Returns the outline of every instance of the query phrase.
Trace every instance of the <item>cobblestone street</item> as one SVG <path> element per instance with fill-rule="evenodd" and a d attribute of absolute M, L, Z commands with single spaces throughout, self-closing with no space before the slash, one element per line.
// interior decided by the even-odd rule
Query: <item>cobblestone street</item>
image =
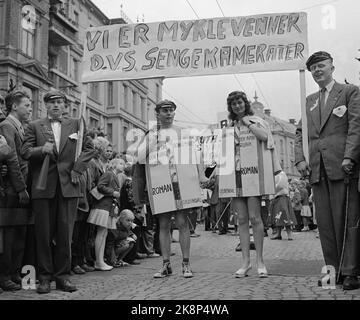
<path fill-rule="evenodd" d="M 282 241 L 265 238 L 264 251 L 265 262 L 270 276 L 264 279 L 259 279 L 254 268 L 250 271 L 249 276 L 241 279 L 235 278 L 234 273 L 239 268 L 241 260 L 241 252 L 234 252 L 239 238 L 232 233 L 220 236 L 214 233 L 203 231 L 203 225 L 199 225 L 197 231 L 201 236 L 197 238 L 192 238 L 191 251 L 191 265 L 195 277 L 191 279 L 185 279 L 181 277 L 181 253 L 179 243 L 172 243 L 172 251 L 176 253 L 172 258 L 173 275 L 163 279 L 153 279 L 153 275 L 161 265 L 161 258 L 142 259 L 140 266 L 129 266 L 112 270 L 108 272 L 94 272 L 79 276 L 72 276 L 72 281 L 78 286 L 78 291 L 73 293 L 65 293 L 54 289 L 56 284 L 52 282 L 53 289 L 49 295 L 39 295 L 33 290 L 23 290 L 13 293 L 0 293 L 0 300 L 9 299 L 26 299 L 37 300 L 45 299 L 79 300 L 97 299 L 132 300 L 191 299 L 208 300 L 219 299 L 280 300 L 294 299 L 315 300 L 325 300 L 329 299 L 344 300 L 360 300 L 360 289 L 346 292 L 339 288 L 332 290 L 322 288 L 317 286 L 317 282 L 324 264 L 319 240 L 314 232 L 294 233 L 294 241 L 287 241 L 285 236 Z M 251 251 L 252 261 L 255 264 L 255 251 Z"/>

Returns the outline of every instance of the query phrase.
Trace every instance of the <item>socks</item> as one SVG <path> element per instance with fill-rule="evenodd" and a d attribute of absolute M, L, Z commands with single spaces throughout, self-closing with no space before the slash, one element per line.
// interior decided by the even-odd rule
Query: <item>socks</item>
<path fill-rule="evenodd" d="M 185 264 L 189 264 L 189 258 L 183 258 L 183 262 L 181 263 Z"/>

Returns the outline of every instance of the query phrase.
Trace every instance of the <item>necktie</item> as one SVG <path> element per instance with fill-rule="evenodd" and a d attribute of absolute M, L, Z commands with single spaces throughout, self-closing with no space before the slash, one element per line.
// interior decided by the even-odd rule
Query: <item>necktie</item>
<path fill-rule="evenodd" d="M 320 90 L 319 102 L 319 106 L 320 124 L 321 122 L 322 116 L 324 115 L 325 111 L 325 99 L 326 87 L 325 87 Z"/>

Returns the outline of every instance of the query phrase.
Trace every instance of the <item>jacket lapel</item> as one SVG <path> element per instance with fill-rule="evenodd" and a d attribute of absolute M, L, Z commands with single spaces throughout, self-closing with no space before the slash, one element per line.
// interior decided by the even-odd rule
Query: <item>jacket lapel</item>
<path fill-rule="evenodd" d="M 308 103 L 309 112 L 311 116 L 311 119 L 314 125 L 318 132 L 320 132 L 320 126 L 319 107 L 319 103 L 318 94 L 315 93 L 314 95 L 309 98 Z"/>
<path fill-rule="evenodd" d="M 336 82 L 335 82 L 326 102 L 324 115 L 322 115 L 322 118 L 320 130 L 322 130 L 327 121 L 330 116 L 342 91 L 343 90 L 341 85 Z"/>
<path fill-rule="evenodd" d="M 62 123 L 61 121 L 61 137 L 60 142 L 59 153 L 60 155 L 62 151 L 67 143 L 68 137 L 70 134 L 71 129 L 71 125 L 72 123 L 66 119 L 63 119 Z"/>

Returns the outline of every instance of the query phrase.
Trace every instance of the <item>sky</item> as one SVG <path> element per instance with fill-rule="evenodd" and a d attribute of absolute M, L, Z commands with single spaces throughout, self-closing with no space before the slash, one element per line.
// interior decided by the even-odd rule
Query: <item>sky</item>
<path fill-rule="evenodd" d="M 120 18 L 121 6 L 124 13 L 135 23 L 143 20 L 148 23 L 170 20 L 184 20 L 208 18 L 227 16 L 232 17 L 259 14 L 306 11 L 308 22 L 308 37 L 309 53 L 321 50 L 327 51 L 333 56 L 335 68 L 334 79 L 343 84 L 345 79 L 352 84 L 360 85 L 360 62 L 354 58 L 360 56 L 360 30 L 359 26 L 360 8 L 360 0 L 270 0 L 123 0 L 92 0 L 109 18 Z M 184 125 L 196 126 L 202 123 L 215 123 L 217 119 L 217 113 L 226 110 L 226 97 L 231 91 L 238 90 L 244 91 L 252 101 L 256 91 L 259 101 L 263 103 L 266 108 L 271 109 L 271 114 L 285 120 L 293 118 L 299 120 L 301 116 L 299 71 L 294 71 L 260 72 L 249 74 L 203 76 L 192 77 L 164 79 L 163 86 L 163 97 L 174 100 L 178 106 L 176 113 L 176 120 L 183 121 Z M 306 95 L 310 94 L 318 89 L 309 72 L 306 71 Z"/>

